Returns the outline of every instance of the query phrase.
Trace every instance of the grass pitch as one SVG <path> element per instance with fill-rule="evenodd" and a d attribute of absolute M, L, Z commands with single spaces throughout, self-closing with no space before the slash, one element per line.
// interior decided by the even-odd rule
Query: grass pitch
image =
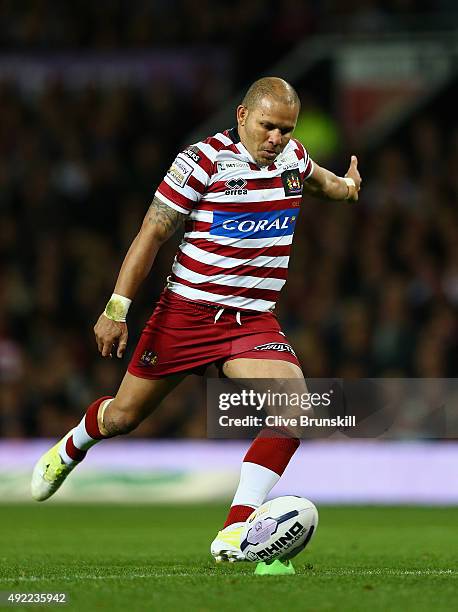
<path fill-rule="evenodd" d="M 226 514 L 223 506 L 68 506 L 45 504 L 0 506 L 0 590 L 18 593 L 67 592 L 69 601 L 64 607 L 54 604 L 53 609 L 95 611 L 184 610 L 189 612 L 285 610 L 318 611 L 456 611 L 458 590 L 458 509 L 442 508 L 320 507 L 320 525 L 311 544 L 294 562 L 297 574 L 293 576 L 254 576 L 254 563 L 215 565 L 209 555 L 209 545 Z M 13 609 L 41 608 L 37 604 L 26 606 L 13 605 Z"/>

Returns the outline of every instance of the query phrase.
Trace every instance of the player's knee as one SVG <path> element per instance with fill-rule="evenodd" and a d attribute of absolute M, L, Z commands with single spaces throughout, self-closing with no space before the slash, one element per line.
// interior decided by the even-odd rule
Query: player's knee
<path fill-rule="evenodd" d="M 103 423 L 106 430 L 111 436 L 127 434 L 136 429 L 146 416 L 143 407 L 131 401 L 116 398 L 110 404 L 104 414 Z"/>

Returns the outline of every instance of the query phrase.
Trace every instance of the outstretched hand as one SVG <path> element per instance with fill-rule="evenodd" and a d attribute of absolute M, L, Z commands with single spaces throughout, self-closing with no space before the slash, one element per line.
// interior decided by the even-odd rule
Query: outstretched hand
<path fill-rule="evenodd" d="M 111 320 L 102 313 L 94 327 L 94 331 L 99 352 L 100 352 L 103 357 L 112 357 L 113 348 L 117 347 L 116 354 L 118 358 L 122 357 L 126 349 L 128 337 L 128 330 L 126 322 L 119 322 Z"/>
<path fill-rule="evenodd" d="M 358 201 L 358 193 L 360 189 L 362 181 L 361 177 L 358 170 L 358 160 L 356 156 L 352 154 L 350 165 L 345 177 L 352 178 L 355 184 L 355 187 L 350 187 L 350 190 L 348 199 L 354 201 Z"/>

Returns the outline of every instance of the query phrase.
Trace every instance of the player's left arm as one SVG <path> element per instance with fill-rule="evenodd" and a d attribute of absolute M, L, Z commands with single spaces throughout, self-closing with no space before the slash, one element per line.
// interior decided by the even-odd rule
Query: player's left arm
<path fill-rule="evenodd" d="M 311 175 L 305 180 L 303 186 L 304 192 L 314 196 L 332 200 L 346 200 L 357 201 L 362 180 L 357 167 L 358 162 L 357 157 L 353 155 L 347 172 L 344 177 L 339 177 L 332 172 L 314 162 L 313 171 Z"/>

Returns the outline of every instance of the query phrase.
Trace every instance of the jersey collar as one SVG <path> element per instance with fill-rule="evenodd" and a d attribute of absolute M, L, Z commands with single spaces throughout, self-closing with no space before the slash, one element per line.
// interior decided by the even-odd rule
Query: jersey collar
<path fill-rule="evenodd" d="M 234 144 L 237 151 L 239 153 L 252 165 L 252 169 L 259 169 L 259 167 L 252 156 L 246 148 L 241 141 L 238 131 L 237 127 L 235 126 L 226 131 L 228 136 Z"/>
<path fill-rule="evenodd" d="M 237 144 L 241 142 L 237 127 L 235 126 L 227 130 L 228 135 L 234 144 Z"/>

